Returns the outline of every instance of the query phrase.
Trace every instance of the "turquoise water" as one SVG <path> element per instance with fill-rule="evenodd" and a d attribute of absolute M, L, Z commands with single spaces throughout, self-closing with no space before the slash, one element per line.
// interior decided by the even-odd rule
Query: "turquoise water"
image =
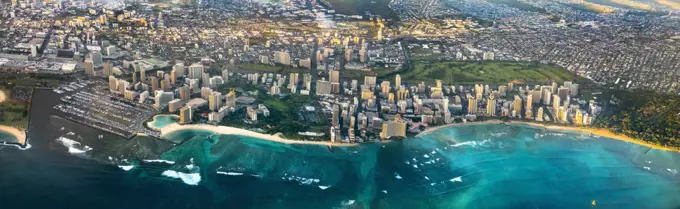
<path fill-rule="evenodd" d="M 243 178 L 260 183 L 288 185 L 274 187 L 280 190 L 292 185 L 291 199 L 284 198 L 282 206 L 326 205 L 336 207 L 351 203 L 369 208 L 577 208 L 590 207 L 594 199 L 600 208 L 675 208 L 680 206 L 680 175 L 676 174 L 680 166 L 680 156 L 676 153 L 654 150 L 644 154 L 647 148 L 636 144 L 582 134 L 547 131 L 529 126 L 496 124 L 451 127 L 420 137 L 384 145 L 376 144 L 353 147 L 335 147 L 331 153 L 327 147 L 311 145 L 285 145 L 252 138 L 213 134 L 209 132 L 179 131 L 169 137 L 187 140 L 184 144 L 164 153 L 161 158 L 179 162 L 191 161 L 211 173 L 229 173 L 233 175 L 217 175 L 217 179 L 231 180 Z M 200 183 L 210 185 L 216 194 L 230 193 L 229 184 L 216 183 L 208 179 Z M 297 193 L 297 189 L 308 190 L 325 196 L 315 200 L 305 199 Z M 301 198 L 305 201 L 301 203 L 294 201 Z"/>
<path fill-rule="evenodd" d="M 119 139 L 99 139 L 95 133 L 72 138 L 94 149 L 76 157 L 64 154 L 66 150 L 59 143 L 49 142 L 49 149 L 36 149 L 13 153 L 0 149 L 0 189 L 2 208 L 93 208 L 118 209 L 123 208 L 168 209 L 191 208 L 289 208 L 301 209 L 344 208 L 412 209 L 425 208 L 592 208 L 591 201 L 597 201 L 597 208 L 636 209 L 644 208 L 659 209 L 680 208 L 680 157 L 679 153 L 654 150 L 635 144 L 577 133 L 565 133 L 534 128 L 528 126 L 495 124 L 491 125 L 467 125 L 446 128 L 423 136 L 384 144 L 367 144 L 350 147 L 334 147 L 331 152 L 327 146 L 281 144 L 254 138 L 199 131 L 186 130 L 168 134 L 169 139 L 181 144 L 176 145 L 149 138 Z"/>
<path fill-rule="evenodd" d="M 178 123 L 179 119 L 180 118 L 176 115 L 158 115 L 153 118 L 155 119 L 150 122 L 149 121 L 149 125 L 157 129 L 161 129 L 169 125 L 174 123 Z"/>
<path fill-rule="evenodd" d="M 17 138 L 13 135 L 9 133 L 5 132 L 4 133 L 1 129 L 0 131 L 0 143 L 6 142 L 9 143 L 15 143 L 17 142 Z"/>

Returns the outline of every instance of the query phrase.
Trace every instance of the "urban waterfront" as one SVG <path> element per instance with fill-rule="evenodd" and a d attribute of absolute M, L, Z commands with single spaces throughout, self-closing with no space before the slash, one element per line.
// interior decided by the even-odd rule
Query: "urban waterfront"
<path fill-rule="evenodd" d="M 129 140 L 52 116 L 51 109 L 33 109 L 29 135 L 31 149 L 23 151 L 10 147 L 0 147 L 0 163 L 4 171 L 0 173 L 0 200 L 6 208 L 165 208 L 219 208 L 224 207 L 247 208 L 502 208 L 525 207 L 548 208 L 586 208 L 596 201 L 598 208 L 678 208 L 680 201 L 676 198 L 680 192 L 680 153 L 652 150 L 646 153 L 648 147 L 586 134 L 551 131 L 520 125 L 488 124 L 457 126 L 443 129 L 415 138 L 383 144 L 368 144 L 330 149 L 324 146 L 282 144 L 253 138 L 214 134 L 204 131 L 195 132 L 187 130 L 172 134 L 169 139 L 183 143 L 176 145 L 148 137 L 136 137 Z M 69 154 L 67 148 L 56 140 L 62 135 L 92 149 L 83 153 Z M 38 91 L 35 104 L 49 104 L 53 99 L 50 92 Z"/>

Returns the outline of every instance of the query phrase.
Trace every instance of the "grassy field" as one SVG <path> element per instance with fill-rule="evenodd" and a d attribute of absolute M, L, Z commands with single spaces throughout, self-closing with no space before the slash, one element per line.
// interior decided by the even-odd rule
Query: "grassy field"
<path fill-rule="evenodd" d="M 472 84 L 476 83 L 493 84 L 504 84 L 510 82 L 526 83 L 529 82 L 546 82 L 552 80 L 559 82 L 573 80 L 575 76 L 569 72 L 563 69 L 549 65 L 533 63 L 507 62 L 441 62 L 437 63 L 415 63 L 413 70 L 401 73 L 402 80 L 410 82 L 419 82 L 434 83 L 434 79 L 441 79 L 444 84 Z"/>
<path fill-rule="evenodd" d="M 14 127 L 26 129 L 28 125 L 28 102 L 18 101 L 11 99 L 10 90 L 0 89 L 0 91 L 3 91 L 7 97 L 6 100 L 0 103 L 0 125 L 4 125 Z"/>
<path fill-rule="evenodd" d="M 565 4 L 565 5 L 573 8 L 579 10 L 596 13 L 609 13 L 614 12 L 614 8 L 604 5 L 597 4 L 588 2 L 584 2 L 581 4 Z"/>
<path fill-rule="evenodd" d="M 632 9 L 645 10 L 649 11 L 653 10 L 653 7 L 647 4 L 639 2 L 628 0 L 588 0 L 588 2 L 614 7 L 621 8 L 627 8 Z"/>
<path fill-rule="evenodd" d="M 516 0 L 490 0 L 489 2 L 493 3 L 502 4 L 512 7 L 522 10 L 534 12 L 543 13 L 547 13 L 547 11 L 546 10 L 542 8 L 536 7 L 530 4 Z"/>
<path fill-rule="evenodd" d="M 291 73 L 305 73 L 310 71 L 309 69 L 303 68 L 293 68 L 288 66 L 276 65 L 274 66 L 262 64 L 242 64 L 238 66 L 243 70 L 252 71 L 263 73 L 280 73 L 284 74 Z"/>
<path fill-rule="evenodd" d="M 364 15 L 364 11 L 368 11 L 373 14 L 383 16 L 381 17 L 392 19 L 398 19 L 397 14 L 389 8 L 389 4 L 391 0 L 328 0 L 324 0 L 332 5 L 332 9 L 336 9 L 336 13 L 344 14 L 357 15 Z"/>

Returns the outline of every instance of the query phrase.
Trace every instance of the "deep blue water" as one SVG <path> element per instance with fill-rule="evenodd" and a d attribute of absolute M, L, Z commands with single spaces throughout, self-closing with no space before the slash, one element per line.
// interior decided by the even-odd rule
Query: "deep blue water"
<path fill-rule="evenodd" d="M 47 138 L 35 138 L 42 133 L 28 133 L 35 147 L 24 152 L 11 148 L 0 148 L 0 208 L 288 208 L 564 208 L 590 208 L 593 200 L 597 201 L 597 208 L 659 208 L 680 208 L 680 157 L 678 153 L 652 150 L 645 154 L 646 147 L 630 143 L 576 133 L 563 133 L 516 125 L 471 125 L 451 127 L 420 137 L 387 144 L 371 144 L 352 147 L 334 147 L 332 152 L 325 146 L 279 144 L 252 138 L 213 134 L 209 132 L 182 131 L 170 135 L 171 140 L 182 144 L 175 145 L 148 138 L 121 139 L 108 135 L 102 139 L 95 137 L 99 133 L 52 117 L 50 130 L 58 135 L 74 131 L 69 137 L 93 149 L 83 154 L 69 154 L 63 144 Z"/>

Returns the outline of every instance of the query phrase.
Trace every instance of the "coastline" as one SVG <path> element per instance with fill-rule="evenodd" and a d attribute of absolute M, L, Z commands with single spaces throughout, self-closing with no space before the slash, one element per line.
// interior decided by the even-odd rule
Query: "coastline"
<path fill-rule="evenodd" d="M 445 125 L 437 126 L 429 128 L 415 135 L 415 137 L 421 136 L 422 135 L 426 135 L 433 132 L 446 128 L 459 126 L 470 125 L 475 125 L 494 124 L 499 124 L 504 123 L 504 121 L 498 120 L 488 120 L 484 121 L 477 121 L 461 123 L 453 123 Z"/>
<path fill-rule="evenodd" d="M 152 126 L 152 122 L 156 121 L 157 119 L 157 117 L 171 117 L 176 118 L 179 122 L 179 116 L 174 114 L 160 114 L 152 117 L 152 121 L 150 121 L 146 122 L 147 127 L 148 127 L 153 130 L 157 131 L 161 131 L 162 129 L 163 128 L 159 128 L 153 125 Z"/>
<path fill-rule="evenodd" d="M 511 121 L 490 120 L 486 121 L 473 122 L 461 123 L 456 123 L 430 128 L 420 133 L 416 136 L 424 135 L 441 129 L 451 127 L 465 125 L 497 124 L 502 124 L 506 123 L 510 125 L 518 124 L 547 129 L 561 131 L 565 131 L 586 133 L 608 138 L 627 142 L 659 150 L 668 151 L 680 152 L 680 148 L 666 147 L 650 143 L 627 136 L 622 134 L 618 134 L 606 129 L 602 129 L 586 127 L 567 126 L 563 126 L 547 124 L 536 123 L 523 121 Z"/>
<path fill-rule="evenodd" d="M 658 150 L 680 152 L 680 148 L 666 147 L 653 144 L 624 135 L 615 133 L 605 129 L 592 128 L 588 127 L 563 126 L 522 121 L 513 121 L 487 120 L 485 121 L 477 121 L 462 123 L 454 123 L 430 128 L 418 133 L 415 137 L 426 135 L 439 130 L 451 127 L 471 125 L 499 124 L 520 125 L 524 125 L 541 128 L 562 131 L 577 132 L 586 133 L 617 140 L 628 142 Z M 285 139 L 277 134 L 271 135 L 260 133 L 239 128 L 224 126 L 217 126 L 206 124 L 199 124 L 181 125 L 177 123 L 172 123 L 162 128 L 158 128 L 149 124 L 152 122 L 147 122 L 147 126 L 161 132 L 160 138 L 164 138 L 169 134 L 177 131 L 188 130 L 198 130 L 209 131 L 221 134 L 246 136 L 286 144 L 302 144 L 328 146 L 358 146 L 362 143 L 333 143 L 325 141 L 306 141 Z M 165 116 L 180 117 L 172 114 L 167 115 L 158 115 L 154 116 L 154 120 L 159 116 Z M 390 142 L 388 141 L 382 141 L 381 143 Z"/>
<path fill-rule="evenodd" d="M 563 131 L 573 131 L 591 134 L 616 140 L 618 140 L 636 144 L 654 149 L 666 151 L 680 152 L 680 148 L 666 147 L 650 143 L 627 136 L 622 134 L 618 134 L 606 129 L 593 128 L 587 127 L 563 126 L 536 123 L 520 121 L 510 121 L 509 124 L 519 124 L 537 127 L 554 130 Z"/>
<path fill-rule="evenodd" d="M 344 143 L 335 143 L 319 141 L 311 141 L 291 140 L 283 138 L 277 135 L 271 135 L 259 133 L 243 129 L 225 126 L 217 126 L 205 124 L 197 124 L 181 125 L 177 123 L 173 123 L 161 129 L 161 138 L 165 138 L 169 134 L 177 131 L 188 130 L 196 130 L 209 131 L 221 134 L 230 135 L 235 135 L 251 137 L 286 144 L 303 144 L 310 145 L 333 146 L 356 146 L 361 144 L 356 143 L 352 144 Z"/>
<path fill-rule="evenodd" d="M 12 135 L 17 138 L 17 144 L 24 146 L 26 143 L 26 135 L 25 131 L 21 130 L 20 129 L 8 126 L 0 125 L 0 131 L 8 133 Z"/>

